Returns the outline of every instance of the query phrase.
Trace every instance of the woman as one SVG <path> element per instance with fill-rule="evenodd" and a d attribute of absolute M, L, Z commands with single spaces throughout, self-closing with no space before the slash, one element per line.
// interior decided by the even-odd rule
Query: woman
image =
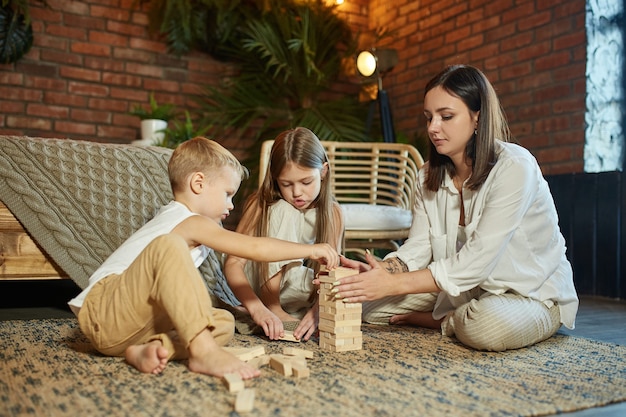
<path fill-rule="evenodd" d="M 534 157 L 522 147 L 511 143 L 506 119 L 494 89 L 482 72 L 472 66 L 450 66 L 433 78 L 425 88 L 424 109 L 431 146 L 430 158 L 420 172 L 412 228 L 408 239 L 399 250 L 391 254 L 380 264 L 368 256 L 368 265 L 342 259 L 343 265 L 361 268 L 361 274 L 343 279 L 335 288 L 338 296 L 348 302 L 364 302 L 364 320 L 382 305 L 388 308 L 407 295 L 439 293 L 432 311 L 415 311 L 391 316 L 389 323 L 441 328 L 444 333 L 475 349 L 500 351 L 528 346 L 551 337 L 562 323 L 573 329 L 578 305 L 571 268 L 565 254 L 565 241 L 559 230 L 557 214 L 548 186 Z"/>

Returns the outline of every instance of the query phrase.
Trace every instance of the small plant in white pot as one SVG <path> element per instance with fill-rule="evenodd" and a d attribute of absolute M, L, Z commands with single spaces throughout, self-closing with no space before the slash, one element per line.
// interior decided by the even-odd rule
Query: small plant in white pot
<path fill-rule="evenodd" d="M 149 99 L 149 108 L 147 109 L 140 105 L 137 105 L 128 113 L 138 117 L 141 121 L 141 135 L 142 139 L 132 142 L 132 144 L 144 146 L 153 145 L 157 145 L 163 142 L 165 132 L 168 126 L 168 121 L 175 116 L 175 106 L 172 104 L 165 104 L 159 105 L 156 100 L 152 92 Z"/>

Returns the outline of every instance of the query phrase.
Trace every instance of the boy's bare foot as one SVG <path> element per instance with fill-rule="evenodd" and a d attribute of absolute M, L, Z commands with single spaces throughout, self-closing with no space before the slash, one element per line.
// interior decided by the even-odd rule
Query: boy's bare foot
<path fill-rule="evenodd" d="M 125 352 L 125 358 L 128 363 L 133 366 L 141 372 L 146 373 L 159 374 L 164 370 L 167 364 L 169 352 L 165 347 L 163 347 L 160 341 L 156 340 L 145 344 L 129 346 Z"/>
<path fill-rule="evenodd" d="M 240 360 L 232 354 L 222 349 L 215 341 L 209 329 L 205 329 L 191 341 L 189 348 L 189 357 L 188 366 L 191 371 L 208 375 L 220 377 L 228 373 L 238 373 L 244 379 L 250 379 L 260 375 L 260 371 L 252 366 Z"/>
<path fill-rule="evenodd" d="M 230 353 L 219 347 L 210 353 L 197 357 L 190 357 L 188 365 L 190 371 L 218 377 L 221 377 L 229 373 L 238 373 L 242 379 L 250 379 L 260 375 L 260 371 L 248 364 L 240 360 Z"/>

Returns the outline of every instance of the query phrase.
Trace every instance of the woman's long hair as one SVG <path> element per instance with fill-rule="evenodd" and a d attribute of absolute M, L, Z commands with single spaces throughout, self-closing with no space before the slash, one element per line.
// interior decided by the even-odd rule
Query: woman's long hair
<path fill-rule="evenodd" d="M 472 174 L 467 183 L 467 187 L 474 190 L 478 189 L 484 182 L 497 160 L 496 145 L 497 140 L 509 142 L 511 137 L 505 114 L 493 87 L 484 74 L 476 68 L 464 65 L 454 65 L 446 68 L 427 83 L 424 92 L 424 96 L 435 87 L 441 87 L 447 92 L 463 101 L 470 111 L 479 112 L 478 125 L 465 150 L 465 156 L 471 161 L 472 169 Z M 435 147 L 431 141 L 430 145 L 429 168 L 425 182 L 428 190 L 437 191 L 444 181 L 446 170 L 451 177 L 455 175 L 455 168 L 450 158 L 437 152 Z"/>

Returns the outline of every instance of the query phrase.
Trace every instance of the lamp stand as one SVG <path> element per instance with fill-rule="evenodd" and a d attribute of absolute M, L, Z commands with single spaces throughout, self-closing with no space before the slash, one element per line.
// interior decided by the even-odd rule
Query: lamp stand
<path fill-rule="evenodd" d="M 396 142 L 395 132 L 393 127 L 393 123 L 388 94 L 387 94 L 386 90 L 379 89 L 378 91 L 376 100 L 372 100 L 369 105 L 368 114 L 366 122 L 366 137 L 369 137 L 372 128 L 372 124 L 374 117 L 374 113 L 376 102 L 378 103 L 381 127 L 382 131 L 383 141 L 387 143 L 392 143 Z"/>
<path fill-rule="evenodd" d="M 391 111 L 388 95 L 386 91 L 387 90 L 379 89 L 378 93 L 378 97 L 381 123 L 382 127 L 383 141 L 387 143 L 392 143 L 396 142 L 395 132 L 393 127 L 393 123 Z"/>

